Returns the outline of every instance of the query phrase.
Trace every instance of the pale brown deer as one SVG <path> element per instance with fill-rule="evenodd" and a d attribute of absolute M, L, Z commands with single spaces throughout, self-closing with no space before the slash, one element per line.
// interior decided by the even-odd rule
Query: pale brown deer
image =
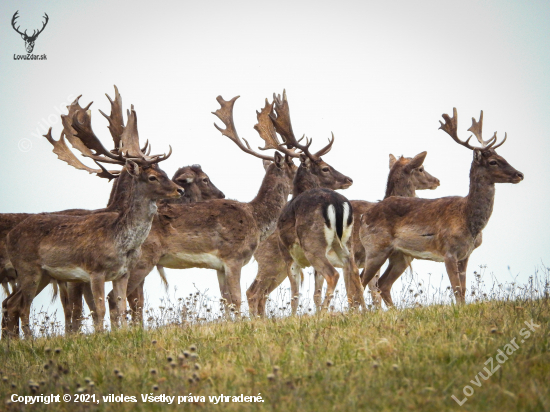
<path fill-rule="evenodd" d="M 285 267 L 285 263 L 279 246 L 276 232 L 260 245 L 255 255 L 258 265 L 258 273 L 255 279 L 247 291 L 247 295 L 250 311 L 253 316 L 257 315 L 264 316 L 267 299 L 270 293 L 284 281 L 288 274 Z M 390 153 L 389 158 L 390 171 L 388 177 L 385 198 L 392 196 L 399 196 L 416 197 L 416 190 L 435 189 L 440 185 L 439 180 L 428 173 L 422 165 L 428 152 L 423 152 L 412 158 L 402 157 L 396 158 Z M 353 252 L 357 266 L 362 269 L 364 263 L 364 249 L 359 239 L 359 223 L 353 226 L 352 238 Z M 377 203 L 352 199 L 351 203 L 355 222 L 359 222 L 360 216 Z M 325 279 L 315 271 L 315 304 L 318 309 L 321 305 L 320 294 Z M 297 286 L 295 279 L 291 279 L 291 307 L 293 315 L 297 312 L 298 306 Z M 379 294 L 375 285 L 377 279 L 376 275 L 369 284 L 374 304 L 379 304 Z"/>
<path fill-rule="evenodd" d="M 360 283 L 358 270 L 350 253 L 353 218 L 351 205 L 344 197 L 330 189 L 347 188 L 353 183 L 352 179 L 336 171 L 320 158 L 330 150 L 334 141 L 334 135 L 326 147 L 314 154 L 309 151 L 311 139 L 304 146 L 295 138 L 290 119 L 288 100 L 283 92 L 283 99 L 275 98 L 275 113 L 269 114 L 276 131 L 283 137 L 285 144 L 303 151 L 300 155 L 301 163 L 293 182 L 293 197 L 283 210 L 277 224 L 278 252 L 276 246 L 270 242 L 271 254 L 280 252 L 285 264 L 285 270 L 292 280 L 290 284 L 299 285 L 302 274 L 300 269 L 311 265 L 327 279 L 329 285 L 324 304 L 325 309 L 330 301 L 339 276 L 329 260 L 329 253 L 334 250 L 334 255 L 344 269 L 345 281 L 351 306 L 358 304 L 364 308 L 363 290 Z"/>
<path fill-rule="evenodd" d="M 222 107 L 213 113 L 226 125 L 225 130 L 215 125 L 223 134 L 228 137 L 243 151 L 254 156 L 271 162 L 267 170 L 257 196 L 251 202 L 246 203 L 225 199 L 214 199 L 207 202 L 184 204 L 164 204 L 159 206 L 158 215 L 153 221 L 152 229 L 142 248 L 142 254 L 135 268 L 130 272 L 127 293 L 132 293 L 156 265 L 174 269 L 203 268 L 216 270 L 222 296 L 229 308 L 239 314 L 241 302 L 240 281 L 241 268 L 248 263 L 258 246 L 274 229 L 278 217 L 289 195 L 296 168 L 289 156 L 284 157 L 277 151 L 272 157 L 253 151 L 246 141 L 242 141 L 238 135 L 233 120 L 233 107 L 238 96 L 228 101 L 219 96 L 217 100 Z M 114 292 L 108 303 L 114 308 L 119 296 Z"/>
<path fill-rule="evenodd" d="M 171 155 L 148 156 L 140 150 L 137 126 L 137 117 L 133 108 L 128 114 L 128 121 L 118 141 L 119 150 L 114 153 L 105 149 L 91 128 L 91 117 L 86 108 L 76 107 L 71 116 L 62 116 L 65 133 L 78 151 L 97 162 L 123 165 L 118 180 L 131 182 L 124 186 L 125 190 L 118 190 L 110 210 L 81 216 L 48 214 L 31 216 L 15 227 L 7 236 L 7 248 L 9 257 L 18 277 L 19 286 L 17 291 L 8 297 L 3 303 L 3 331 L 18 337 L 18 319 L 22 319 L 25 336 L 32 336 L 29 321 L 30 307 L 35 296 L 53 279 L 60 281 L 90 282 L 97 314 L 96 329 L 102 330 L 105 310 L 104 299 L 104 282 L 113 280 L 113 288 L 120 294 L 125 295 L 129 269 L 134 265 L 139 254 L 141 245 L 147 236 L 157 208 L 156 202 L 161 199 L 181 196 L 184 190 L 171 181 L 157 165 Z M 126 304 L 124 299 L 118 305 L 118 313 L 124 313 Z"/>
<path fill-rule="evenodd" d="M 473 250 L 481 244 L 482 231 L 487 224 L 493 209 L 496 183 L 520 183 L 525 176 L 511 165 L 494 151 L 506 141 L 507 135 L 498 145 L 496 133 L 486 141 L 482 138 L 483 111 L 478 122 L 472 117 L 472 125 L 468 130 L 472 132 L 480 143 L 482 147 L 474 147 L 469 144 L 471 137 L 465 141 L 460 140 L 457 133 L 457 112 L 455 107 L 452 118 L 446 114 L 442 114 L 446 124 L 441 123 L 441 129 L 451 136 L 455 142 L 473 151 L 473 159 L 470 172 L 470 188 L 467 197 L 447 197 L 436 199 L 429 199 L 390 197 L 378 203 L 363 215 L 360 230 L 360 239 L 365 249 L 366 261 L 362 280 L 363 286 L 370 281 L 385 261 L 389 258 L 388 267 L 378 282 L 382 297 L 388 306 L 392 306 L 391 287 L 414 258 L 444 262 L 456 300 L 460 303 L 464 303 L 466 290 L 466 272 L 468 260 Z"/>
<path fill-rule="evenodd" d="M 173 182 L 184 188 L 184 194 L 180 198 L 172 199 L 164 199 L 159 202 L 163 204 L 185 204 L 224 198 L 225 196 L 212 182 L 208 175 L 203 170 L 199 164 L 178 168 L 172 179 Z M 90 285 L 82 282 L 78 283 L 74 282 L 61 286 L 61 299 L 65 316 L 65 329 L 67 333 L 78 331 L 81 323 L 82 309 L 82 299 L 78 297 L 84 296 L 87 304 L 94 318 L 96 313 Z M 141 322 L 144 297 L 143 291 L 144 281 L 132 292 L 127 294 L 128 305 L 132 310 L 133 322 Z M 157 265 L 157 270 L 166 289 L 168 286 L 165 271 L 161 265 Z M 146 240 L 142 246 L 142 253 L 148 253 L 149 244 Z M 115 300 L 111 301 L 113 308 L 113 322 L 117 315 Z M 115 299 L 112 293 L 108 295 L 107 299 Z M 158 218 L 156 216 L 153 221 L 154 227 Z"/>

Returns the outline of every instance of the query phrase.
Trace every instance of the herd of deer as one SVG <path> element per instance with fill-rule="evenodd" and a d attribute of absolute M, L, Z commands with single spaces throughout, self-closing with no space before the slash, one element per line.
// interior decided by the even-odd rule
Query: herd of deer
<path fill-rule="evenodd" d="M 241 302 L 240 276 L 242 267 L 254 257 L 258 263 L 258 275 L 246 293 L 251 316 L 265 315 L 266 298 L 287 276 L 291 285 L 293 314 L 297 311 L 303 268 L 311 266 L 315 269 L 315 304 L 320 311 L 329 307 L 339 276 L 336 267 L 342 268 L 349 306 L 365 308 L 364 289 L 368 283 L 375 305 L 393 305 L 390 292 L 392 285 L 415 258 L 444 262 L 457 302 L 464 302 L 468 258 L 482 242 L 482 232 L 492 213 L 496 183 L 518 183 L 525 177 L 494 151 L 507 139 L 497 144 L 496 132 L 488 141 L 482 138 L 483 111 L 470 128 L 480 144 L 477 148 L 458 138 L 456 108 L 451 117 L 444 113 L 441 128 L 458 143 L 474 152 L 468 196 L 426 199 L 416 198 L 416 190 L 435 189 L 440 182 L 424 170 L 425 151 L 412 158 L 390 156 L 390 168 L 384 200 L 379 202 L 351 201 L 333 190 L 349 188 L 354 182 L 325 162 L 322 157 L 329 152 L 334 142 L 334 135 L 325 147 L 313 154 L 310 150 L 312 139 L 296 139 L 291 124 L 288 100 L 284 92 L 258 112 L 255 128 L 266 145 L 259 150 L 274 150 L 273 156 L 254 151 L 247 141 L 238 136 L 233 119 L 233 108 L 238 96 L 226 102 L 220 95 L 217 99 L 221 107 L 214 113 L 226 127 L 215 127 L 245 152 L 263 160 L 266 172 L 256 198 L 247 203 L 226 199 L 197 164 L 180 168 L 171 181 L 157 165 L 169 155 L 150 155 L 150 144 L 140 147 L 136 113 L 132 105 L 124 124 L 121 98 L 116 87 L 110 115 L 100 112 L 107 118 L 115 149 L 107 150 L 92 131 L 90 105 L 81 108 L 78 97 L 62 117 L 63 130 L 59 140 L 53 140 L 50 130 L 46 136 L 58 158 L 77 168 L 114 181 L 107 208 L 96 210 L 75 209 L 52 213 L 0 215 L 0 279 L 8 296 L 2 303 L 2 336 L 18 337 L 20 319 L 26 337 L 32 336 L 29 321 L 31 303 L 36 295 L 51 283 L 63 304 L 67 332 L 79 330 L 84 297 L 92 314 L 96 330 L 102 330 L 107 298 L 112 326 L 126 325 L 126 298 L 135 323 L 143 320 L 144 278 L 156 267 L 165 281 L 164 269 L 208 268 L 217 270 L 220 291 L 227 308 L 239 315 Z M 92 159 L 100 168 L 91 168 L 82 163 L 66 144 L 66 140 L 85 157 Z M 113 290 L 105 297 L 106 281 L 113 281 Z M 107 170 L 104 165 L 121 165 L 122 170 Z M 328 283 L 324 300 L 320 297 L 324 280 Z M 377 276 L 381 267 L 388 260 L 388 266 L 383 275 Z"/>

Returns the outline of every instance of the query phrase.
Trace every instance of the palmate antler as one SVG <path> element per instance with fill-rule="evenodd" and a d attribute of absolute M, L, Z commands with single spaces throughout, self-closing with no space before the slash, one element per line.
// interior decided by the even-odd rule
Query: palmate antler
<path fill-rule="evenodd" d="M 329 144 L 314 154 L 309 151 L 309 147 L 311 146 L 312 140 L 306 138 L 306 145 L 299 144 L 305 136 L 298 140 L 295 138 L 290 118 L 288 100 L 286 94 L 286 90 L 283 90 L 283 97 L 274 95 L 275 113 L 271 113 L 270 117 L 275 127 L 275 129 L 284 139 L 287 146 L 299 149 L 313 161 L 318 162 L 322 156 L 329 152 L 334 142 L 334 134 L 329 140 Z"/>
<path fill-rule="evenodd" d="M 261 154 L 252 150 L 250 146 L 246 140 L 239 137 L 236 130 L 233 119 L 233 108 L 235 101 L 241 96 L 237 96 L 226 102 L 221 95 L 216 98 L 221 107 L 213 113 L 215 115 L 223 122 L 226 128 L 224 130 L 215 123 L 214 125 L 222 134 L 230 139 L 243 151 L 256 157 L 266 160 L 274 162 L 275 160 L 274 156 L 269 156 Z M 273 143 L 266 140 L 266 147 Z"/>
<path fill-rule="evenodd" d="M 470 145 L 469 142 L 471 140 L 472 136 L 471 136 L 465 141 L 460 140 L 457 133 L 457 125 L 458 121 L 457 116 L 457 109 L 453 107 L 453 117 L 451 117 L 447 114 L 443 114 L 442 116 L 446 123 L 440 122 L 440 129 L 444 131 L 448 134 L 459 144 L 471 150 L 476 150 L 495 149 L 501 146 L 507 140 L 507 133 L 505 133 L 505 137 L 499 144 L 495 145 L 497 138 L 497 132 L 489 139 L 485 141 L 482 137 L 483 117 L 483 111 L 481 111 L 479 121 L 477 121 L 472 117 L 472 126 L 467 130 L 472 132 L 476 137 L 476 138 L 481 145 L 481 147 L 475 147 Z"/>
<path fill-rule="evenodd" d="M 111 115 L 107 116 L 101 112 L 109 121 L 109 128 L 115 144 L 115 149 L 110 151 L 105 148 L 94 133 L 91 124 L 91 112 L 88 110 L 92 103 L 83 108 L 79 103 L 80 95 L 68 108 L 69 114 L 61 116 L 64 129 L 59 140 L 55 141 L 51 135 L 51 129 L 45 136 L 54 147 L 54 151 L 60 159 L 80 170 L 85 170 L 91 173 L 95 173 L 100 177 L 111 179 L 117 176 L 121 171 L 107 171 L 100 163 L 124 165 L 129 158 L 143 166 L 149 166 L 169 158 L 172 152 L 171 146 L 168 155 L 157 155 L 153 156 L 143 153 L 148 147 L 148 142 L 143 149 L 140 148 L 137 127 L 137 117 L 133 105 L 128 114 L 128 121 L 125 127 L 123 123 L 121 100 L 118 90 L 115 85 L 115 100 L 108 99 L 111 103 Z M 65 136 L 72 146 L 84 156 L 94 160 L 101 170 L 91 168 L 80 162 L 66 144 Z"/>

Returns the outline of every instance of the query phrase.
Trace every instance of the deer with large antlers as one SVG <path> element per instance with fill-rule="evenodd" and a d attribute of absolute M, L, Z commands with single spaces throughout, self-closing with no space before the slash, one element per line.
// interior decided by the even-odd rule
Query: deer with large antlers
<path fill-rule="evenodd" d="M 258 273 L 255 279 L 247 291 L 247 295 L 251 314 L 264 316 L 267 299 L 270 293 L 288 277 L 282 253 L 278 245 L 278 239 L 274 234 L 260 246 L 255 255 L 258 265 Z M 398 158 L 390 154 L 389 171 L 385 198 L 395 196 L 416 197 L 416 190 L 434 189 L 439 186 L 439 180 L 428 173 L 423 165 L 427 152 L 423 152 L 412 158 L 402 157 Z M 352 238 L 353 252 L 356 263 L 360 269 L 364 266 L 365 251 L 359 239 L 359 223 L 353 226 Z M 352 200 L 353 215 L 355 222 L 359 222 L 361 216 L 377 203 L 358 200 Z M 315 287 L 314 302 L 317 308 L 321 308 L 321 292 L 324 281 L 323 276 L 315 272 Z M 294 277 L 289 277 L 292 297 L 291 302 L 292 314 L 296 313 L 298 308 L 297 281 Z M 379 276 L 375 276 L 369 284 L 373 301 L 377 306 L 380 300 L 376 285 L 377 280 Z"/>
<path fill-rule="evenodd" d="M 351 230 L 353 223 L 352 207 L 348 200 L 331 189 L 345 189 L 353 183 L 352 179 L 343 175 L 322 160 L 321 156 L 329 152 L 334 142 L 334 135 L 326 147 L 315 153 L 310 152 L 311 139 L 302 144 L 295 138 L 290 119 L 288 100 L 284 91 L 283 98 L 275 97 L 274 102 L 275 112 L 268 115 L 271 122 L 264 121 L 264 130 L 268 131 L 271 123 L 273 128 L 272 135 L 276 132 L 283 137 L 285 144 L 301 151 L 300 157 L 301 163 L 293 182 L 293 198 L 284 208 L 278 221 L 276 233 L 262 246 L 259 259 L 271 260 L 275 266 L 279 257 L 284 260 L 284 272 L 288 274 L 293 286 L 293 296 L 297 296 L 300 280 L 302 276 L 301 268 L 312 266 L 327 279 L 329 286 L 323 307 L 328 306 L 339 276 L 333 265 L 338 264 L 344 268 L 345 283 L 351 305 L 359 304 L 364 307 L 363 290 L 360 283 L 358 270 L 349 251 L 351 246 Z M 255 316 L 255 301 L 251 306 L 251 314 Z"/>
<path fill-rule="evenodd" d="M 466 290 L 466 271 L 469 258 L 473 250 L 481 244 L 482 231 L 487 224 L 493 209 L 496 183 L 519 183 L 524 179 L 524 175 L 511 166 L 505 159 L 496 153 L 496 149 L 506 141 L 507 135 L 498 145 L 496 133 L 489 140 L 483 140 L 482 135 L 483 111 L 478 122 L 472 118 L 472 125 L 468 130 L 475 135 L 481 146 L 477 147 L 469 145 L 470 138 L 465 141 L 460 140 L 457 133 L 457 111 L 453 108 L 453 117 L 443 113 L 445 123 L 440 126 L 455 142 L 473 151 L 473 159 L 470 172 L 470 188 L 467 197 L 448 197 L 436 199 L 426 199 L 390 197 L 380 202 L 363 215 L 360 230 L 360 239 L 365 249 L 366 261 L 362 281 L 363 285 L 369 282 L 387 259 L 390 259 L 388 267 L 378 282 L 382 297 L 388 306 L 392 306 L 391 287 L 414 258 L 444 262 L 456 300 L 460 303 L 464 303 Z"/>
<path fill-rule="evenodd" d="M 249 262 L 260 243 L 273 231 L 279 215 L 291 190 L 292 180 L 297 170 L 290 156 L 283 157 L 277 150 L 272 157 L 252 150 L 247 141 L 238 136 L 233 119 L 233 107 L 238 96 L 227 102 L 219 95 L 217 99 L 221 107 L 214 113 L 225 125 L 225 130 L 216 125 L 222 134 L 230 139 L 244 152 L 270 163 L 268 167 L 257 196 L 250 202 L 246 203 L 225 199 L 214 199 L 207 202 L 184 204 L 161 204 L 149 236 L 143 246 L 143 252 L 134 269 L 130 271 L 127 291 L 129 295 L 137 288 L 156 265 L 173 269 L 203 268 L 216 269 L 221 293 L 228 307 L 239 313 L 241 304 L 240 275 L 242 267 Z M 112 310 L 116 310 L 119 295 L 114 291 L 108 300 Z M 266 141 L 266 148 L 277 149 L 278 147 Z"/>
<path fill-rule="evenodd" d="M 196 164 L 183 167 L 177 170 L 172 179 L 173 182 L 184 188 L 184 194 L 180 198 L 160 200 L 161 207 L 167 204 L 187 204 L 224 198 L 225 196 L 212 182 L 208 175 L 203 171 L 200 165 Z M 65 317 L 65 329 L 67 333 L 78 331 L 81 323 L 82 309 L 82 297 L 83 295 L 94 318 L 96 313 L 89 283 L 69 283 L 66 289 L 61 286 L 61 294 Z M 135 324 L 141 323 L 143 317 L 144 293 L 144 280 L 132 291 L 126 293 L 129 306 L 132 311 L 132 319 Z M 135 270 L 140 270 L 140 262 L 148 261 L 149 257 L 155 253 L 156 245 L 155 238 L 160 217 L 156 215 L 153 219 L 152 228 L 148 237 L 142 245 L 140 259 Z M 119 316 L 113 291 L 108 296 L 113 321 Z M 161 265 L 157 265 L 158 272 L 165 287 L 168 287 L 165 271 Z"/>
<path fill-rule="evenodd" d="M 159 162 L 167 159 L 172 154 L 151 156 L 142 152 L 139 143 L 136 113 L 132 106 L 126 126 L 116 124 L 112 127 L 124 127 L 115 144 L 118 150 L 108 151 L 101 143 L 91 128 L 91 116 L 88 109 L 91 104 L 82 109 L 76 100 L 69 110 L 69 115 L 62 116 L 64 128 L 60 140 L 55 142 L 65 160 L 69 158 L 71 163 L 81 164 L 64 143 L 63 136 L 67 137 L 75 149 L 98 164 L 104 163 L 124 166 L 119 175 L 118 189 L 111 205 L 104 211 L 81 216 L 48 214 L 30 216 L 9 233 L 7 239 L 7 249 L 12 265 L 17 273 L 19 285 L 18 290 L 3 302 L 3 332 L 18 336 L 18 319 L 22 319 L 25 336 L 32 336 L 29 324 L 30 307 L 35 296 L 53 279 L 63 282 L 90 282 L 97 315 L 96 330 L 102 330 L 105 311 L 104 298 L 104 282 L 113 280 L 113 287 L 117 294 L 125 296 L 129 269 L 136 263 L 141 245 L 147 236 L 157 209 L 156 202 L 161 199 L 181 196 L 184 190 L 170 180 L 158 166 Z M 118 313 L 123 313 L 126 307 L 124 299 L 118 303 Z M 100 166 L 101 170 L 95 172 L 116 176 Z"/>

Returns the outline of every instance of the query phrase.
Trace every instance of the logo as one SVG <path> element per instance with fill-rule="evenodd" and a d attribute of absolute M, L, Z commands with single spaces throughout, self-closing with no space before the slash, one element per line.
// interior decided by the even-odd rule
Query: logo
<path fill-rule="evenodd" d="M 16 21 L 19 16 L 17 10 L 12 18 L 12 26 L 15 31 L 22 37 L 25 42 L 25 47 L 28 55 L 14 55 L 14 60 L 24 59 L 27 60 L 46 60 L 46 55 L 44 54 L 39 56 L 31 54 L 34 48 L 36 39 L 45 28 L 49 21 L 49 17 L 45 12 L 43 17 L 45 20 L 43 23 L 42 28 L 38 30 L 33 30 L 33 34 L 29 36 L 27 33 L 27 29 L 23 32 L 20 31 L 20 26 L 16 26 Z"/>

